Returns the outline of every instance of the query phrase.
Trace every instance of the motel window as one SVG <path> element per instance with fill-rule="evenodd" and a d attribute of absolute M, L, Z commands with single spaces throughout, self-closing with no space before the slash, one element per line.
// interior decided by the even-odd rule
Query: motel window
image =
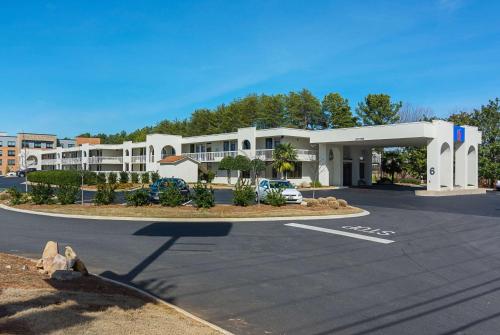
<path fill-rule="evenodd" d="M 0 147 L 4 146 L 3 145 L 3 141 L 0 141 Z"/>
<path fill-rule="evenodd" d="M 8 165 L 13 166 L 11 165 L 15 165 L 15 160 L 8 160 Z"/>
<path fill-rule="evenodd" d="M 266 138 L 265 141 L 265 149 L 273 149 L 273 139 L 271 138 Z"/>
<path fill-rule="evenodd" d="M 51 149 L 53 148 L 53 143 L 46 143 L 46 148 Z"/>
<path fill-rule="evenodd" d="M 8 156 L 15 156 L 15 151 L 13 150 L 8 150 Z"/>
<path fill-rule="evenodd" d="M 195 145 L 194 144 L 190 144 L 190 148 L 189 151 L 190 153 L 194 153 L 195 151 Z"/>
<path fill-rule="evenodd" d="M 287 177 L 293 179 L 298 179 L 302 178 L 302 162 L 295 162 L 295 167 L 294 171 L 291 171 L 287 172 Z"/>
<path fill-rule="evenodd" d="M 8 141 L 7 145 L 9 146 L 7 147 L 15 147 L 16 146 L 16 142 L 14 141 Z"/>
<path fill-rule="evenodd" d="M 41 148 L 41 142 L 35 142 L 34 145 L 35 148 Z"/>
<path fill-rule="evenodd" d="M 0 150 L 0 156 L 3 156 L 3 150 Z"/>
<path fill-rule="evenodd" d="M 250 177 L 250 171 L 241 171 L 241 178 L 245 178 L 249 179 Z"/>
<path fill-rule="evenodd" d="M 365 177 L 365 164 L 364 162 L 360 162 L 359 165 L 359 173 L 360 179 L 364 179 Z"/>
<path fill-rule="evenodd" d="M 230 151 L 230 145 L 229 141 L 224 141 L 223 144 L 223 151 L 225 152 Z"/>
<path fill-rule="evenodd" d="M 0 165 L 4 164 L 3 163 L 2 159 L 0 159 Z"/>

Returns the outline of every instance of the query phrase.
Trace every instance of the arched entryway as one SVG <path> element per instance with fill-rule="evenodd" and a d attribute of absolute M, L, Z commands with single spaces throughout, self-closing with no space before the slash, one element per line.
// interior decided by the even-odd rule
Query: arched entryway
<path fill-rule="evenodd" d="M 475 147 L 471 145 L 468 150 L 467 157 L 467 185 L 469 186 L 473 186 L 477 185 L 477 168 L 478 166 L 476 149 Z"/>
<path fill-rule="evenodd" d="M 38 164 L 38 160 L 36 156 L 31 155 L 27 157 L 26 162 L 27 167 L 31 167 L 36 165 Z"/>
<path fill-rule="evenodd" d="M 176 155 L 176 151 L 175 148 L 170 145 L 167 145 L 162 148 L 162 152 L 161 153 L 162 159 L 169 156 L 174 156 Z"/>
<path fill-rule="evenodd" d="M 251 148 L 251 144 L 249 140 L 244 140 L 242 144 L 242 150 L 250 150 Z"/>
<path fill-rule="evenodd" d="M 441 187 L 453 187 L 453 177 L 452 154 L 451 149 L 449 144 L 445 142 L 442 144 L 440 152 L 440 183 Z"/>
<path fill-rule="evenodd" d="M 150 146 L 149 149 L 149 159 L 148 157 L 150 163 L 154 162 L 154 155 L 155 155 L 154 151 L 154 147 L 152 146 Z"/>

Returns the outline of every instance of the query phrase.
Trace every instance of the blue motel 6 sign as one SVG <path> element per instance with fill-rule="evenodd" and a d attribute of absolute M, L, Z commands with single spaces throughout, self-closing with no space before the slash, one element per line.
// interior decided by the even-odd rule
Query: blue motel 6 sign
<path fill-rule="evenodd" d="M 465 138 L 465 128 L 460 126 L 454 126 L 454 141 L 457 142 L 464 142 Z"/>

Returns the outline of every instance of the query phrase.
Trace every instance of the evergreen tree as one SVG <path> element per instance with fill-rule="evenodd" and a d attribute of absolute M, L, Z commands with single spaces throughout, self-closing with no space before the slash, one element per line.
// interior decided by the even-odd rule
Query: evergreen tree
<path fill-rule="evenodd" d="M 396 123 L 399 119 L 398 111 L 402 106 L 402 102 L 391 103 L 391 99 L 389 95 L 383 94 L 370 94 L 365 97 L 364 101 L 359 103 L 356 110 L 364 125 L 381 125 Z"/>
<path fill-rule="evenodd" d="M 290 92 L 287 98 L 287 114 L 289 125 L 302 129 L 320 129 L 326 127 L 326 119 L 322 112 L 320 103 L 318 99 L 312 95 L 310 91 L 304 89 L 298 93 L 294 92 Z"/>
<path fill-rule="evenodd" d="M 347 99 L 345 99 L 338 93 L 328 93 L 324 98 L 322 102 L 322 111 L 327 117 L 329 121 L 329 126 L 332 128 L 342 128 L 353 127 L 358 125 L 358 118 L 353 115 Z"/>

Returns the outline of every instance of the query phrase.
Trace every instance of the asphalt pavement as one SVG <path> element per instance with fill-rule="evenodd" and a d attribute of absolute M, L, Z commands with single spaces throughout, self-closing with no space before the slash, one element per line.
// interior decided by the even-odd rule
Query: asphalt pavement
<path fill-rule="evenodd" d="M 407 190 L 357 189 L 326 191 L 370 211 L 372 215 L 349 219 L 300 221 L 298 225 L 286 225 L 295 222 L 247 222 L 193 223 L 80 220 L 35 216 L 0 210 L 0 251 L 38 258 L 46 240 L 58 240 L 62 246 L 70 243 L 93 272 L 136 285 L 203 318 L 238 334 L 498 334 L 500 321 L 500 192 L 472 196 L 437 198 L 418 198 Z M 391 243 L 382 243 L 376 238 L 383 238 Z"/>

